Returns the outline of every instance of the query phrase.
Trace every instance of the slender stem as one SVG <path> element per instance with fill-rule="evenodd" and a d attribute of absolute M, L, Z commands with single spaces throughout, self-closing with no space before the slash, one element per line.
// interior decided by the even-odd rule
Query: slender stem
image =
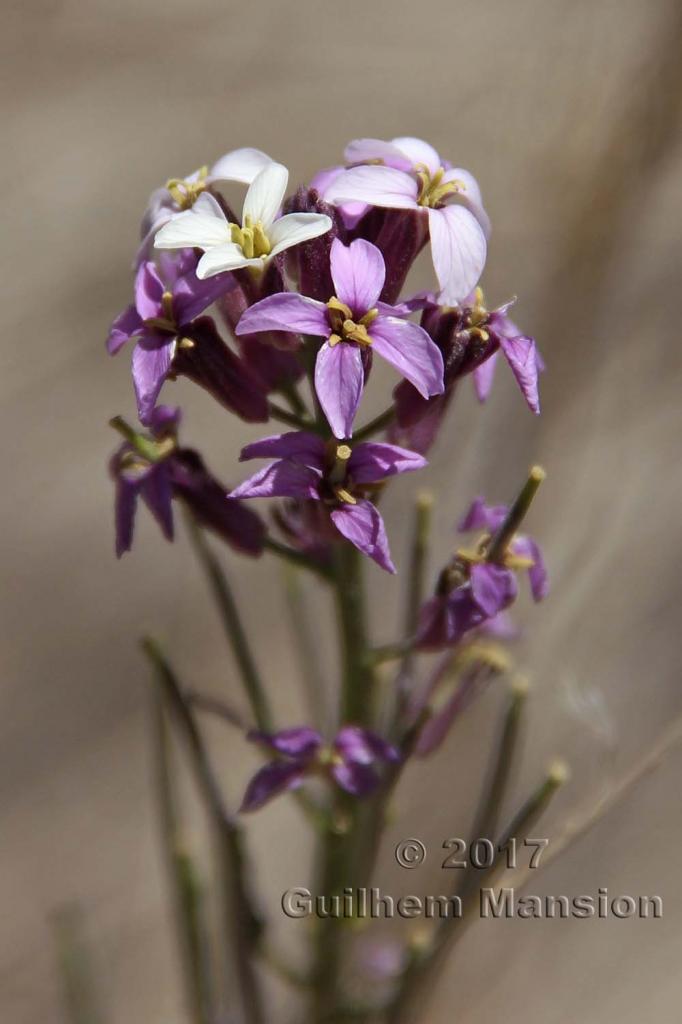
<path fill-rule="evenodd" d="M 97 995 L 89 947 L 84 941 L 81 913 L 77 905 L 62 906 L 53 916 L 52 923 L 58 962 L 58 968 L 63 995 L 65 1019 L 71 1024 L 101 1024 L 104 1019 Z"/>
<path fill-rule="evenodd" d="M 187 515 L 187 521 L 190 538 L 200 561 L 207 575 L 220 612 L 225 632 L 232 649 L 244 687 L 246 691 L 255 721 L 259 729 L 270 732 L 272 728 L 272 719 L 267 699 L 235 600 L 226 575 L 211 548 L 203 532 L 191 515 Z"/>
<path fill-rule="evenodd" d="M 391 406 L 386 409 L 354 433 L 354 442 L 362 441 L 384 429 L 390 425 L 395 417 L 395 407 Z"/>
<path fill-rule="evenodd" d="M 433 991 L 437 976 L 443 968 L 448 955 L 464 933 L 467 926 L 475 919 L 477 905 L 470 890 L 467 899 L 462 901 L 460 916 L 453 919 L 443 919 L 430 946 L 420 955 L 415 956 L 406 971 L 393 1001 L 387 1017 L 388 1024 L 404 1024 L 419 1015 L 423 1015 L 429 993 Z M 495 845 L 495 857 L 490 867 L 478 872 L 476 889 L 482 889 L 497 872 L 504 856 L 503 851 L 513 838 L 526 835 L 543 813 L 558 788 L 568 778 L 564 764 L 553 765 L 541 783 L 522 806 Z"/>
<path fill-rule="evenodd" d="M 270 400 L 268 404 L 269 412 L 271 417 L 294 427 L 300 430 L 313 431 L 317 430 L 315 422 L 306 417 L 301 416 L 296 413 L 283 408 Z"/>
<path fill-rule="evenodd" d="M 264 544 L 266 549 L 278 557 L 296 567 L 306 569 L 314 573 L 319 577 L 329 583 L 332 578 L 331 570 L 316 561 L 304 553 L 285 545 L 270 537 L 266 537 Z"/>
<path fill-rule="evenodd" d="M 335 594 L 341 642 L 342 670 L 342 687 L 341 716 L 342 722 L 363 725 L 370 724 L 372 713 L 374 676 L 371 658 L 368 654 L 367 617 L 364 588 L 362 555 L 352 544 L 343 542 L 337 546 L 335 553 Z"/>
<path fill-rule="evenodd" d="M 243 717 L 230 706 L 220 699 L 194 691 L 188 689 L 185 693 L 185 698 L 192 708 L 218 716 L 241 732 L 247 731 L 252 727 Z"/>
<path fill-rule="evenodd" d="M 539 466 L 532 466 L 527 481 L 511 507 L 505 519 L 492 539 L 486 555 L 487 561 L 494 562 L 499 561 L 503 558 L 508 545 L 523 521 L 538 489 L 545 478 L 545 471 Z"/>
<path fill-rule="evenodd" d="M 320 669 L 318 647 L 306 605 L 299 571 L 290 565 L 283 565 L 283 577 L 286 595 L 286 605 L 291 624 L 294 643 L 297 649 L 299 670 L 309 711 L 312 715 L 314 723 L 324 730 L 328 727 L 329 712 L 325 698 L 325 686 Z"/>
<path fill-rule="evenodd" d="M 193 1024 L 210 1024 L 214 1016 L 207 933 L 202 912 L 202 889 L 194 863 L 183 843 L 175 781 L 173 775 L 172 757 L 162 693 L 158 693 L 154 702 L 154 723 L 160 815 L 164 847 L 173 894 L 178 936 L 183 965 L 188 1008 Z"/>
<path fill-rule="evenodd" d="M 261 932 L 261 923 L 255 912 L 247 886 L 246 870 L 241 829 L 227 810 L 200 734 L 176 676 L 157 642 L 147 636 L 142 642 L 143 649 L 153 666 L 169 708 L 184 736 L 201 791 L 206 802 L 215 830 L 219 851 L 219 863 L 225 895 L 225 928 L 231 939 L 232 952 L 236 961 L 236 971 L 246 1024 L 264 1024 L 264 1013 L 260 989 L 252 958 Z"/>

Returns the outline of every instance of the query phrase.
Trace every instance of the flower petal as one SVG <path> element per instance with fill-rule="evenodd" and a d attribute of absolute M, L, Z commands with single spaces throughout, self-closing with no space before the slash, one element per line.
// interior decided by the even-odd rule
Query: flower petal
<path fill-rule="evenodd" d="M 107 350 L 110 355 L 114 355 L 131 339 L 140 335 L 144 329 L 142 321 L 134 305 L 129 305 L 113 322 L 106 343 Z"/>
<path fill-rule="evenodd" d="M 197 247 L 205 250 L 231 242 L 231 230 L 225 215 L 217 202 L 207 192 L 202 194 L 192 208 L 175 215 L 156 233 L 154 245 L 159 249 L 174 249 L 186 247 Z"/>
<path fill-rule="evenodd" d="M 334 741 L 334 749 L 347 761 L 351 761 L 361 764 L 370 764 L 377 760 L 397 763 L 402 759 L 398 750 L 375 733 L 371 731 L 358 726 L 344 726 L 337 734 Z"/>
<path fill-rule="evenodd" d="M 373 504 L 365 500 L 361 500 L 355 505 L 346 504 L 331 513 L 331 518 L 337 530 L 364 554 L 371 558 L 382 568 L 393 574 L 396 570 L 391 559 L 388 542 L 382 517 Z"/>
<path fill-rule="evenodd" d="M 484 208 L 480 188 L 476 179 L 471 173 L 462 168 L 452 168 L 443 176 L 443 183 L 454 181 L 461 182 L 464 186 L 464 190 L 457 193 L 452 201 L 458 201 L 468 209 L 477 219 L 487 239 L 489 239 L 491 232 L 490 218 Z"/>
<path fill-rule="evenodd" d="M 243 225 L 249 217 L 253 226 L 260 222 L 266 231 L 272 224 L 282 204 L 287 187 L 289 175 L 288 169 L 281 164 L 273 161 L 267 164 L 254 178 L 246 194 L 243 207 Z"/>
<path fill-rule="evenodd" d="M 437 151 L 428 143 L 418 138 L 412 137 L 398 137 L 391 140 L 393 146 L 401 153 L 408 158 L 413 168 L 420 164 L 424 164 L 432 175 L 438 171 L 443 163 Z"/>
<path fill-rule="evenodd" d="M 494 533 L 501 525 L 509 510 L 508 505 L 491 506 L 487 505 L 481 496 L 475 498 L 467 511 L 457 525 L 457 529 L 460 533 L 475 530 L 485 530 Z"/>
<path fill-rule="evenodd" d="M 262 267 L 264 261 L 260 258 L 246 258 L 240 246 L 230 241 L 216 246 L 206 251 L 199 261 L 196 271 L 196 276 L 201 280 L 215 276 L 224 272 L 250 266 Z"/>
<path fill-rule="evenodd" d="M 378 247 L 363 239 L 357 239 L 346 247 L 337 237 L 332 243 L 330 255 L 330 268 L 336 296 L 344 303 L 349 306 L 356 317 L 361 317 L 371 309 L 375 307 L 384 286 L 385 276 L 385 266 L 383 257 Z"/>
<path fill-rule="evenodd" d="M 156 520 L 167 540 L 173 540 L 172 492 L 168 465 L 160 463 L 153 467 L 141 482 L 140 491 L 141 497 Z"/>
<path fill-rule="evenodd" d="M 345 342 L 341 342 L 332 347 L 326 341 L 319 350 L 316 360 L 314 381 L 317 396 L 334 435 L 338 438 L 347 438 L 352 436 L 353 421 L 361 398 L 364 382 L 364 375 L 361 352 L 358 346 Z"/>
<path fill-rule="evenodd" d="M 115 550 L 118 558 L 131 549 L 134 530 L 134 524 L 137 500 L 139 489 L 139 482 L 128 479 L 122 475 L 117 475 L 115 489 Z"/>
<path fill-rule="evenodd" d="M 254 179 L 272 160 L 266 153 L 254 148 L 245 147 L 230 152 L 221 157 L 211 168 L 207 180 L 208 182 L 229 181 L 235 181 L 250 185 Z"/>
<path fill-rule="evenodd" d="M 287 460 L 281 460 L 264 467 L 228 494 L 228 498 L 290 497 L 319 500 L 318 489 L 321 474 L 313 469 Z"/>
<path fill-rule="evenodd" d="M 473 370 L 473 380 L 475 392 L 479 402 L 484 403 L 489 396 L 492 387 L 497 360 L 499 353 L 494 351 L 485 361 Z"/>
<path fill-rule="evenodd" d="M 140 265 L 136 274 L 134 290 L 135 296 L 135 305 L 141 319 L 161 316 L 163 312 L 162 305 L 162 297 L 165 289 L 155 265 L 148 260 Z"/>
<path fill-rule="evenodd" d="M 280 730 L 275 733 L 268 733 L 258 730 L 251 730 L 246 737 L 249 741 L 261 743 L 285 756 L 293 758 L 310 758 L 318 751 L 323 742 L 320 733 L 308 726 L 301 726 Z"/>
<path fill-rule="evenodd" d="M 247 445 L 242 449 L 239 462 L 255 458 L 281 458 L 288 459 L 317 470 L 322 471 L 324 464 L 326 449 L 325 441 L 318 435 L 303 431 L 294 431 L 264 438 Z"/>
<path fill-rule="evenodd" d="M 344 150 L 344 156 L 346 163 L 350 165 L 371 164 L 379 162 L 391 167 L 407 172 L 411 170 L 414 161 L 394 143 L 372 138 L 364 138 L 351 141 Z"/>
<path fill-rule="evenodd" d="M 236 287 L 237 282 L 232 274 L 212 275 L 206 281 L 197 277 L 196 272 L 192 270 L 177 281 L 173 290 L 173 310 L 176 323 L 181 326 L 187 324 L 200 314 L 218 298 Z"/>
<path fill-rule="evenodd" d="M 410 175 L 392 168 L 381 166 L 360 166 L 344 171 L 327 189 L 326 200 L 335 204 L 351 201 L 358 201 L 381 207 L 413 209 L 417 208 L 418 185 Z"/>
<path fill-rule="evenodd" d="M 362 797 L 366 796 L 375 790 L 380 780 L 378 775 L 372 766 L 363 764 L 342 762 L 332 764 L 331 773 L 338 785 L 347 792 L 355 796 Z"/>
<path fill-rule="evenodd" d="M 500 347 L 532 412 L 539 415 L 540 407 L 538 389 L 538 362 L 535 342 L 532 338 L 522 335 L 511 338 L 500 335 Z"/>
<path fill-rule="evenodd" d="M 470 576 L 472 594 L 477 605 L 483 612 L 487 618 L 491 618 L 514 601 L 517 593 L 516 581 L 513 572 L 506 568 L 488 563 L 472 566 Z"/>
<path fill-rule="evenodd" d="M 425 399 L 444 391 L 444 367 L 442 355 L 438 347 L 424 329 L 418 325 L 397 317 L 380 315 L 369 327 L 369 333 L 373 343 L 373 349 L 400 372 L 417 390 Z"/>
<path fill-rule="evenodd" d="M 325 304 L 296 293 L 281 292 L 267 297 L 245 310 L 235 330 L 236 335 L 256 333 L 262 331 L 291 331 L 325 337 L 329 336 L 330 330 Z"/>
<path fill-rule="evenodd" d="M 528 570 L 528 574 L 533 600 L 537 602 L 545 598 L 549 591 L 549 580 L 542 553 L 537 543 L 530 537 L 523 535 L 517 535 L 512 542 L 512 550 L 515 555 L 531 559 L 533 564 Z"/>
<path fill-rule="evenodd" d="M 427 464 L 426 458 L 416 453 L 397 446 L 378 442 L 364 442 L 353 448 L 352 454 L 348 464 L 348 472 L 355 483 L 369 483 L 378 481 L 391 476 L 424 468 Z"/>
<path fill-rule="evenodd" d="M 258 809 L 270 800 L 281 793 L 298 788 L 304 779 L 306 767 L 294 762 L 275 761 L 261 768 L 253 777 L 248 785 L 240 808 L 240 812 L 250 812 Z"/>
<path fill-rule="evenodd" d="M 138 341 L 132 356 L 132 374 L 140 421 L 145 425 L 149 423 L 161 389 L 165 381 L 171 365 L 176 339 L 159 336 L 145 336 Z"/>
<path fill-rule="evenodd" d="M 487 246 L 484 233 L 475 217 L 462 206 L 447 206 L 441 209 L 428 209 L 429 227 L 433 263 L 441 290 L 440 302 L 446 305 L 456 305 L 465 298 L 478 282 L 485 264 Z"/>
<path fill-rule="evenodd" d="M 268 232 L 268 236 L 272 247 L 270 255 L 274 256 L 287 249 L 324 234 L 332 228 L 332 219 L 325 214 L 307 213 L 292 213 L 279 218 L 273 223 Z"/>

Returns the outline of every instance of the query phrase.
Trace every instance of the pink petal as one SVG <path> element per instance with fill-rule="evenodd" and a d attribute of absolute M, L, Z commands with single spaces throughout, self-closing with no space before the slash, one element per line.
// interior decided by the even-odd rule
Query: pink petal
<path fill-rule="evenodd" d="M 442 393 L 444 389 L 443 375 L 444 371 L 442 354 L 427 332 L 417 324 L 396 317 L 380 315 L 370 326 L 369 331 L 373 344 L 373 349 L 393 366 L 410 382 L 424 398 Z"/>
<path fill-rule="evenodd" d="M 391 560 L 388 542 L 382 517 L 376 508 L 369 501 L 363 500 L 354 505 L 344 505 L 331 513 L 331 518 L 337 530 L 364 554 L 371 558 L 382 568 L 391 573 L 397 572 Z"/>
<path fill-rule="evenodd" d="M 481 403 L 485 402 L 489 396 L 492 386 L 498 354 L 498 352 L 493 352 L 486 360 L 473 371 L 473 379 L 475 391 L 478 399 Z"/>
<path fill-rule="evenodd" d="M 295 293 L 282 292 L 269 296 L 256 303 L 244 312 L 236 328 L 235 333 L 241 335 L 267 331 L 291 331 L 325 337 L 329 336 L 330 330 L 325 304 Z"/>
<path fill-rule="evenodd" d="M 344 151 L 344 158 L 349 165 L 382 163 L 387 166 L 407 172 L 411 170 L 413 162 L 404 152 L 393 143 L 373 138 L 364 138 L 351 141 Z"/>
<path fill-rule="evenodd" d="M 350 201 L 358 201 L 381 207 L 410 209 L 417 208 L 418 185 L 410 175 L 392 168 L 380 166 L 361 166 L 344 171 L 328 188 L 326 197 L 327 201 L 334 203 L 342 203 Z"/>
<path fill-rule="evenodd" d="M 444 175 L 443 182 L 458 181 L 465 186 L 464 191 L 459 191 L 453 201 L 458 201 L 468 209 L 477 219 L 487 239 L 489 239 L 491 232 L 490 218 L 484 208 L 480 188 L 474 176 L 464 168 L 453 168 Z"/>
<path fill-rule="evenodd" d="M 477 284 L 485 264 L 487 246 L 484 233 L 474 216 L 462 206 L 447 206 L 441 209 L 428 209 L 432 257 L 441 290 L 440 302 L 446 305 L 455 305 L 461 302 Z"/>
<path fill-rule="evenodd" d="M 330 255 L 330 268 L 336 296 L 344 303 L 349 306 L 356 317 L 361 317 L 376 305 L 384 285 L 385 277 L 385 267 L 383 257 L 379 249 L 365 239 L 357 239 L 347 247 L 336 237 L 332 243 Z"/>
<path fill-rule="evenodd" d="M 538 363 L 535 343 L 532 338 L 521 335 L 513 338 L 500 337 L 500 347 L 532 412 L 539 415 L 540 407 L 538 389 Z"/>
<path fill-rule="evenodd" d="M 424 164 L 432 175 L 436 173 L 443 164 L 441 158 L 435 149 L 428 143 L 418 138 L 412 137 L 397 137 L 392 140 L 392 145 L 408 158 L 413 167 L 419 164 Z"/>
<path fill-rule="evenodd" d="M 360 349 L 355 344 L 341 342 L 332 347 L 326 341 L 318 352 L 315 368 L 315 389 L 320 403 L 334 435 L 339 439 L 352 437 L 353 421 L 362 395 L 364 380 L 364 374 Z"/>

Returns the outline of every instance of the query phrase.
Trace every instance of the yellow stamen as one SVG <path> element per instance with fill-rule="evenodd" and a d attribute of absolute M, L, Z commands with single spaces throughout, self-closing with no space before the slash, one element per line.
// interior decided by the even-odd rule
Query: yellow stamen
<path fill-rule="evenodd" d="M 456 179 L 443 184 L 443 178 L 446 170 L 441 166 L 432 176 L 425 164 L 419 164 L 414 168 L 420 183 L 420 189 L 417 201 L 418 205 L 430 208 L 435 208 L 441 205 L 446 198 L 458 192 L 466 191 L 465 183 Z"/>
<path fill-rule="evenodd" d="M 353 505 L 357 505 L 357 500 L 349 491 L 342 487 L 336 487 L 334 492 L 337 499 L 346 504 Z"/>
<path fill-rule="evenodd" d="M 169 192 L 180 210 L 186 210 L 192 207 L 201 193 L 206 190 L 207 186 L 205 179 L 208 174 L 208 166 L 203 166 L 198 173 L 197 180 L 192 182 L 179 178 L 172 178 L 167 181 L 166 188 Z"/>

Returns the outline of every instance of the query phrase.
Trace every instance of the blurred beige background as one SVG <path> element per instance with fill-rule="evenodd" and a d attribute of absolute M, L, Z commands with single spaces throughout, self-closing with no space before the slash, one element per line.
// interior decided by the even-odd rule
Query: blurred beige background
<path fill-rule="evenodd" d="M 130 297 L 130 264 L 142 209 L 152 188 L 240 145 L 256 145 L 291 167 L 293 181 L 337 160 L 347 139 L 417 134 L 478 175 L 495 232 L 484 282 L 493 305 L 518 293 L 517 321 L 537 339 L 550 369 L 542 383 L 543 417 L 533 421 L 502 365 L 489 407 L 476 408 L 466 381 L 427 474 L 438 494 L 436 557 L 451 545 L 453 523 L 473 493 L 507 500 L 531 460 L 543 461 L 550 478 L 532 514 L 532 528 L 546 543 L 554 590 L 549 601 L 526 615 L 532 626 L 518 656 L 536 684 L 518 794 L 557 752 L 573 763 L 573 781 L 549 816 L 548 831 L 630 765 L 682 708 L 679 690 L 680 560 L 679 400 L 682 363 L 679 329 L 682 9 L 664 0 L 482 0 L 237 2 L 161 0 L 11 0 L 3 6 L 4 223 L 2 416 L 4 516 L 3 664 L 0 721 L 0 1019 L 15 1024 L 64 1021 L 50 920 L 63 904 L 80 904 L 108 1024 L 182 1024 L 184 1017 L 157 835 L 149 735 L 149 686 L 135 639 L 147 627 L 165 636 L 186 678 L 214 694 L 235 690 L 219 627 L 184 540 L 170 549 L 142 515 L 135 550 L 119 564 L 113 558 L 111 491 L 104 464 L 115 441 L 105 423 L 113 413 L 133 414 L 126 355 L 108 361 L 103 345 L 108 323 Z M 681 935 L 679 753 L 638 786 L 627 801 L 534 885 L 533 892 L 660 894 L 666 911 L 662 921 L 480 922 L 460 947 L 430 1020 L 480 1024 L 499 1018 L 533 1024 L 679 1020 Z M 465 831 L 501 699 L 492 691 L 402 791 L 395 838 L 415 834 L 432 843 Z M 259 629 L 258 653 L 284 723 L 301 716 L 277 565 L 229 560 L 248 620 Z M 207 449 L 214 471 L 230 478 L 239 445 L 252 433 L 215 410 L 207 397 L 179 384 L 165 398 L 186 403 L 186 439 Z M 277 893 L 301 881 L 291 811 L 284 801 L 254 822 L 260 869 L 277 919 Z M 254 763 L 219 725 L 210 734 L 233 800 Z M 371 571 L 375 630 L 380 641 L 394 637 L 399 584 Z M 583 690 L 599 692 L 609 722 L 600 733 L 573 708 Z M 405 552 L 404 510 L 394 505 L 387 522 L 396 558 Z M 388 380 L 377 375 L 372 398 L 378 412 Z M 320 625 L 321 660 L 329 670 L 334 658 Z M 278 922 L 282 939 L 300 935 L 296 924 Z M 406 882 L 387 870 L 385 888 Z M 409 501 L 411 481 L 396 491 Z"/>

